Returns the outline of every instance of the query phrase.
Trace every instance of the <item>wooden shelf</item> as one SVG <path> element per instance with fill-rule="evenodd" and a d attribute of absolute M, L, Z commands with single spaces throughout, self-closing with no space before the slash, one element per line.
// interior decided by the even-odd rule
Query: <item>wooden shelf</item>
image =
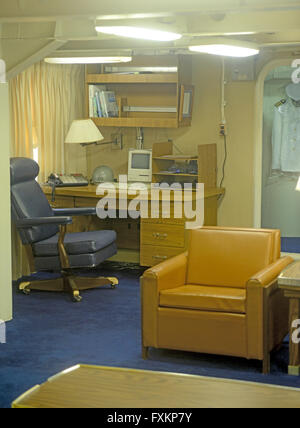
<path fill-rule="evenodd" d="M 160 172 L 158 173 L 153 173 L 154 176 L 169 176 L 186 177 L 192 177 L 197 178 L 198 176 L 198 174 L 179 173 Z"/>
<path fill-rule="evenodd" d="M 155 160 L 170 161 L 187 161 L 198 160 L 198 156 L 183 156 L 185 155 L 180 156 L 179 154 L 179 156 L 173 155 L 175 156 L 169 155 L 171 156 L 167 155 L 169 156 L 156 157 L 152 158 Z"/>
<path fill-rule="evenodd" d="M 85 80 L 86 92 L 86 116 L 90 117 L 90 85 L 104 85 L 107 91 L 111 91 L 115 93 L 119 109 L 119 117 L 99 117 L 92 118 L 98 127 L 173 128 L 178 128 L 191 126 L 192 114 L 187 118 L 182 112 L 182 107 L 184 91 L 185 88 L 191 88 L 190 84 L 192 80 L 192 57 L 184 55 L 172 55 L 164 57 L 162 56 L 135 56 L 131 64 L 133 74 L 113 73 L 103 73 L 103 67 L 92 65 L 86 65 L 86 72 Z M 123 112 L 124 106 L 157 107 L 173 107 L 174 112 Z M 141 74 L 134 73 L 135 67 L 150 67 L 159 67 L 163 66 L 174 67 L 176 66 L 178 71 L 174 73 L 165 73 L 157 72 Z"/>
<path fill-rule="evenodd" d="M 100 127 L 102 126 L 111 127 L 139 127 L 160 128 L 179 128 L 178 119 L 148 118 L 131 118 L 125 117 L 127 118 L 92 118 L 95 124 Z"/>
<path fill-rule="evenodd" d="M 86 78 L 86 83 L 91 84 L 140 84 L 178 84 L 178 74 L 174 73 L 136 74 L 110 74 L 88 74 Z"/>
<path fill-rule="evenodd" d="M 196 157 L 184 154 L 180 155 L 173 155 L 173 143 L 170 141 L 162 143 L 154 143 L 152 151 L 153 155 L 152 171 L 153 178 L 153 182 L 159 182 L 161 177 L 170 177 L 170 181 L 176 182 L 176 177 L 180 183 L 184 178 L 188 179 L 197 179 L 197 183 L 203 183 L 208 187 L 216 188 L 217 184 L 217 144 L 203 145 L 198 146 L 198 156 Z M 194 161 L 196 160 L 198 164 L 198 174 L 184 173 L 178 173 L 168 172 L 170 166 L 175 165 L 177 161 Z"/>

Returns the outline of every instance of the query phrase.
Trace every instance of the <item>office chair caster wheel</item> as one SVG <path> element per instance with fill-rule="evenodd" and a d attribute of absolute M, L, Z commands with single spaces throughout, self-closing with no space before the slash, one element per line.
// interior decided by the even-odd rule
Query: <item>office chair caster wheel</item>
<path fill-rule="evenodd" d="M 119 284 L 119 282 L 117 278 L 108 278 L 111 283 L 111 289 L 116 289 L 117 285 Z"/>
<path fill-rule="evenodd" d="M 82 297 L 80 296 L 79 291 L 75 291 L 73 294 L 73 296 L 74 302 L 79 303 L 82 301 Z"/>
<path fill-rule="evenodd" d="M 31 291 L 29 287 L 31 286 L 30 282 L 24 282 L 26 283 L 21 283 L 19 287 L 19 292 L 20 290 L 23 294 L 27 295 L 30 295 Z"/>

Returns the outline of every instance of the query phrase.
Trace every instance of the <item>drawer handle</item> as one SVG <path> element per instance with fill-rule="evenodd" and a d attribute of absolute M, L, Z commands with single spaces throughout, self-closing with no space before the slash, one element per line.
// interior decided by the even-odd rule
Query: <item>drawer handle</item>
<path fill-rule="evenodd" d="M 153 237 L 157 238 L 158 239 L 163 238 L 161 239 L 165 239 L 169 236 L 168 235 L 167 233 L 162 234 L 160 233 L 153 233 Z"/>
<path fill-rule="evenodd" d="M 152 257 L 155 259 L 166 260 L 167 260 L 168 257 L 166 256 L 161 256 L 157 255 Z"/>

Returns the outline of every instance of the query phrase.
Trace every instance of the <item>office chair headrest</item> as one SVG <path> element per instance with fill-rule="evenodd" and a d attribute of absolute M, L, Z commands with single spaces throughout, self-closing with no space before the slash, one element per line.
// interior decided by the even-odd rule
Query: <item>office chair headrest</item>
<path fill-rule="evenodd" d="M 11 158 L 10 163 L 10 169 L 11 185 L 13 185 L 24 182 L 35 180 L 39 173 L 40 169 L 38 164 L 32 159 L 19 157 L 20 158 Z"/>

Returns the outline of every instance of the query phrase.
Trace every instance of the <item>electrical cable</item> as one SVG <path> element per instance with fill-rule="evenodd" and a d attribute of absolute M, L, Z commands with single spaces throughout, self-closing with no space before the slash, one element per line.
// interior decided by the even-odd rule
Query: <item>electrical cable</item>
<path fill-rule="evenodd" d="M 224 146 L 225 154 L 222 169 L 222 177 L 219 188 L 220 187 L 221 189 L 225 178 L 225 168 L 227 160 L 228 155 L 227 148 L 227 137 L 225 132 L 224 137 Z M 224 196 L 222 194 L 219 198 L 219 199 Z"/>
<path fill-rule="evenodd" d="M 224 152 L 225 152 L 223 164 L 222 169 L 222 176 L 220 184 L 221 189 L 225 178 L 225 170 L 228 154 L 227 150 L 226 119 L 225 110 L 226 106 L 225 93 L 226 80 L 225 65 L 225 60 L 226 59 L 222 58 L 222 64 L 221 85 L 221 121 L 222 119 L 221 127 L 223 127 L 223 130 L 221 130 L 224 140 Z M 224 195 L 220 195 L 218 199 L 220 200 Z"/>

